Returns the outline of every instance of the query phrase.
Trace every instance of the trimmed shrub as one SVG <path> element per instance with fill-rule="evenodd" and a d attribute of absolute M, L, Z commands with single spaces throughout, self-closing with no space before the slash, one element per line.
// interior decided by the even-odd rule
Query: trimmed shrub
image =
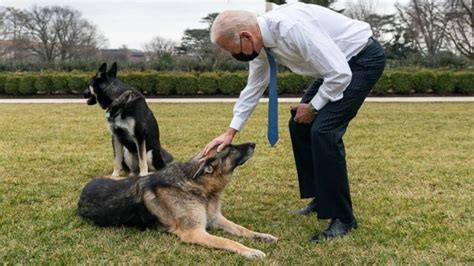
<path fill-rule="evenodd" d="M 383 72 L 380 78 L 377 82 L 372 90 L 372 92 L 376 95 L 386 95 L 392 87 L 391 88 L 392 84 L 391 81 L 390 74 L 388 71 L 384 71 L 386 72 Z"/>
<path fill-rule="evenodd" d="M 453 74 L 450 72 L 441 71 L 443 72 L 440 72 L 436 73 L 436 81 L 433 87 L 433 92 L 440 95 L 446 95 L 446 94 L 454 92 L 455 84 L 454 77 L 453 79 Z"/>
<path fill-rule="evenodd" d="M 435 76 L 432 71 L 426 70 L 421 70 L 411 75 L 412 77 L 413 85 L 416 92 L 418 92 L 423 93 L 428 91 L 428 92 L 432 90 L 435 82 Z"/>
<path fill-rule="evenodd" d="M 19 94 L 18 93 L 19 86 L 20 82 L 20 77 L 17 75 L 12 75 L 8 77 L 7 76 L 5 83 L 5 90 L 6 94 L 15 95 Z"/>
<path fill-rule="evenodd" d="M 245 86 L 248 74 L 247 72 L 162 72 L 151 71 L 153 72 L 134 72 L 124 73 L 118 77 L 124 83 L 139 90 L 145 94 L 151 93 L 159 95 L 212 95 L 220 93 L 227 95 L 238 95 Z M 400 94 L 407 94 L 413 91 L 420 92 L 432 92 L 441 95 L 456 93 L 473 95 L 474 91 L 474 71 L 465 70 L 461 72 L 457 72 L 449 70 L 433 70 L 429 69 L 421 70 L 416 69 L 394 70 L 389 69 L 384 72 L 379 80 L 375 85 L 372 92 L 375 95 L 385 95 L 389 93 Z M 81 94 L 92 76 L 88 73 L 74 71 L 69 73 L 57 72 L 0 73 L 0 93 L 30 95 L 39 94 L 64 93 Z M 278 74 L 278 88 L 280 94 L 285 94 L 301 95 L 314 79 L 310 77 L 302 76 L 285 71 Z"/>
<path fill-rule="evenodd" d="M 218 81 L 219 77 L 219 73 L 207 72 L 209 73 L 203 73 L 199 75 L 198 82 L 198 89 L 199 89 L 198 93 L 206 95 L 212 95 L 217 93 L 219 89 Z"/>
<path fill-rule="evenodd" d="M 176 93 L 180 95 L 196 95 L 198 90 L 198 79 L 195 75 L 186 73 L 184 73 L 178 77 L 175 81 L 175 85 Z"/>
<path fill-rule="evenodd" d="M 30 75 L 22 75 L 24 76 L 20 76 L 20 79 L 18 89 L 19 94 L 25 95 L 29 95 L 37 93 L 34 86 L 36 78 L 34 76 Z"/>
<path fill-rule="evenodd" d="M 2 75 L 0 75 L 0 94 L 4 94 L 5 92 L 5 85 L 7 77 L 8 76 Z"/>
<path fill-rule="evenodd" d="M 176 80 L 179 78 L 176 78 L 177 74 L 165 73 L 157 73 L 156 76 L 155 82 L 154 91 L 157 95 L 168 95 L 175 94 L 176 90 L 175 91 L 176 84 L 175 86 Z"/>
<path fill-rule="evenodd" d="M 395 71 L 390 75 L 390 79 L 392 84 L 392 88 L 395 94 L 409 94 L 412 89 L 413 89 L 412 74 L 407 72 L 399 71 Z"/>
<path fill-rule="evenodd" d="M 129 73 L 130 72 L 127 72 L 123 73 L 119 73 L 117 78 L 122 82 L 131 87 L 140 91 L 141 91 L 141 88 L 139 80 L 139 74 Z"/>
<path fill-rule="evenodd" d="M 140 77 L 139 83 L 139 87 L 138 88 L 142 93 L 147 94 L 154 92 L 155 85 L 156 81 L 156 75 L 152 73 L 142 73 Z"/>
<path fill-rule="evenodd" d="M 52 89 L 52 93 L 55 94 L 65 94 L 69 92 L 70 91 L 68 86 L 69 76 L 70 75 L 64 74 L 54 74 L 52 77 L 52 85 L 53 85 Z"/>
<path fill-rule="evenodd" d="M 293 73 L 289 72 L 285 72 L 278 75 L 278 91 L 279 93 L 300 94 L 310 85 L 310 82 L 303 76 Z M 314 78 L 310 78 L 311 80 Z"/>
<path fill-rule="evenodd" d="M 473 93 L 474 95 L 474 72 L 460 72 L 454 74 L 455 82 L 455 91 L 459 93 L 472 95 Z"/>
<path fill-rule="evenodd" d="M 68 81 L 68 87 L 72 94 L 82 94 L 85 89 L 87 88 L 90 77 L 89 77 L 85 75 L 70 75 Z"/>
<path fill-rule="evenodd" d="M 51 93 L 49 92 L 53 91 L 53 75 L 47 74 L 40 74 L 42 75 L 38 75 L 35 81 L 34 87 L 36 92 L 41 94 L 44 93 Z"/>
<path fill-rule="evenodd" d="M 247 73 L 243 74 L 244 73 L 235 73 L 225 72 L 219 77 L 218 82 L 219 90 L 222 94 L 229 95 L 235 95 L 239 94 L 242 89 L 244 89 L 246 83 L 247 77 Z"/>

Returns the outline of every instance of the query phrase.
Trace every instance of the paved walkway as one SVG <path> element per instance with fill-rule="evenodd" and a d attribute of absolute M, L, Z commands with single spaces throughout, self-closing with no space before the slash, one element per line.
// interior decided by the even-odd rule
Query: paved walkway
<path fill-rule="evenodd" d="M 474 97 L 369 97 L 365 100 L 368 102 L 474 102 Z M 236 102 L 237 98 L 151 98 L 146 101 L 152 103 L 231 103 Z M 84 104 L 87 100 L 78 98 L 70 99 L 59 99 L 55 98 L 51 99 L 37 98 L 32 99 L 0 99 L 0 104 L 58 104 L 69 103 Z M 295 102 L 299 102 L 300 98 L 279 98 L 279 102 L 285 102 L 290 103 Z M 259 102 L 268 102 L 268 98 L 262 98 Z"/>

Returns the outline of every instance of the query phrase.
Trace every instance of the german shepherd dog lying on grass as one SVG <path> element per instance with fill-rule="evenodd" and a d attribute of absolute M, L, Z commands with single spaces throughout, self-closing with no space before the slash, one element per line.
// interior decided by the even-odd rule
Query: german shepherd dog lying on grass
<path fill-rule="evenodd" d="M 215 149 L 204 157 L 200 153 L 187 162 L 170 164 L 165 169 L 143 177 L 133 177 L 121 180 L 115 180 L 103 178 L 97 178 L 88 183 L 83 190 L 78 205 L 78 214 L 89 219 L 101 226 L 114 226 L 123 225 L 145 227 L 158 224 L 166 231 L 176 234 L 184 242 L 233 251 L 250 259 L 262 258 L 266 255 L 260 250 L 252 249 L 234 241 L 207 233 L 206 228 L 218 228 L 234 235 L 248 237 L 267 242 L 272 242 L 278 240 L 274 236 L 249 230 L 228 220 L 220 212 L 220 198 L 221 194 L 230 181 L 234 169 L 247 161 L 253 155 L 255 144 L 251 143 L 237 145 L 230 145 L 218 154 Z"/>
<path fill-rule="evenodd" d="M 139 174 L 140 176 L 147 175 L 149 171 L 155 171 L 161 169 L 168 163 L 173 162 L 173 157 L 164 149 L 161 146 L 159 138 L 159 129 L 157 121 L 152 112 L 147 105 L 144 96 L 136 90 L 124 84 L 117 79 L 117 65 L 115 62 L 107 73 L 107 64 L 105 62 L 99 69 L 95 76 L 89 81 L 89 86 L 84 92 L 84 97 L 88 98 L 87 105 L 93 105 L 97 103 L 106 111 L 105 115 L 108 123 L 109 129 L 112 134 L 112 143 L 114 155 L 114 167 L 112 177 L 118 177 L 123 167 L 135 174 Z"/>

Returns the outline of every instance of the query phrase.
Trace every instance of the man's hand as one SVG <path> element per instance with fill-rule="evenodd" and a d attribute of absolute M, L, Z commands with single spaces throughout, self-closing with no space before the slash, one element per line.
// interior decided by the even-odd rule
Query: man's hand
<path fill-rule="evenodd" d="M 299 104 L 291 107 L 291 109 L 296 110 L 296 114 L 294 118 L 294 121 L 298 123 L 307 124 L 312 123 L 316 116 L 315 114 L 311 108 L 310 104 L 301 103 Z"/>
<path fill-rule="evenodd" d="M 204 147 L 203 155 L 207 155 L 209 151 L 213 149 L 216 146 L 218 146 L 217 151 L 218 152 L 222 151 L 226 146 L 230 145 L 234 137 L 237 132 L 238 131 L 232 128 L 229 128 L 226 132 L 216 138 L 206 145 L 205 149 Z"/>

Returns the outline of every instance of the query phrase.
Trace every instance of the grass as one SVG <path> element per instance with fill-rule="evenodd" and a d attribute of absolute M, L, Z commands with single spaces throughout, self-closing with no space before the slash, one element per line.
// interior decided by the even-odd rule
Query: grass
<path fill-rule="evenodd" d="M 234 142 L 256 141 L 257 147 L 255 157 L 237 171 L 224 196 L 223 212 L 229 219 L 254 230 L 273 234 L 281 239 L 274 245 L 227 235 L 220 231 L 211 232 L 264 251 L 268 256 L 259 264 L 341 264 L 470 263 L 474 263 L 474 194 L 474 104 L 468 103 L 366 103 L 350 126 L 345 139 L 353 203 L 360 227 L 348 237 L 318 245 L 307 244 L 309 237 L 325 227 L 327 222 L 311 217 L 289 216 L 286 211 L 307 203 L 300 199 L 287 126 L 289 104 L 280 104 L 280 141 L 275 148 L 270 148 L 266 141 L 266 104 L 260 104 L 250 121 Z M 0 105 L 0 263 L 50 264 L 104 263 L 163 264 L 245 264 L 245 259 L 233 253 L 180 243 L 176 236 L 153 230 L 142 231 L 126 228 L 101 229 L 76 215 L 76 204 L 82 187 L 94 176 L 111 174 L 112 170 L 112 151 L 103 113 L 98 107 L 68 104 L 64 105 Z M 179 160 L 186 160 L 226 128 L 231 118 L 233 104 L 150 104 L 159 121 L 162 144 Z"/>

